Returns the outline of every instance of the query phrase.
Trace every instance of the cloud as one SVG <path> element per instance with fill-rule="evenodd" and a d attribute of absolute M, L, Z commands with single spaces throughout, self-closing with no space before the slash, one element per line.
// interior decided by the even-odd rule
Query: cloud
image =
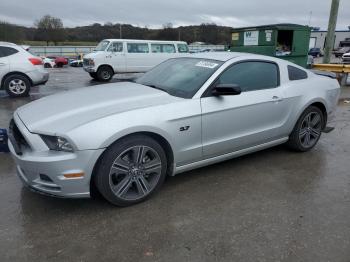
<path fill-rule="evenodd" d="M 311 25 L 327 28 L 330 5 L 331 1 L 309 0 L 278 1 L 274 0 L 247 0 L 243 1 L 223 0 L 218 1 L 208 0 L 169 1 L 165 0 L 150 0 L 146 1 L 140 0 L 102 0 L 98 1 L 78 0 L 31 0 L 28 8 L 28 0 L 17 0 L 15 1 L 2 1 L 0 12 L 0 19 L 10 22 L 28 26 L 32 26 L 35 20 L 44 15 L 49 14 L 61 18 L 65 26 L 80 26 L 95 23 L 116 22 L 128 23 L 141 26 L 160 27 L 165 23 L 171 22 L 174 26 L 207 23 L 213 23 L 235 27 L 280 23 L 289 23 L 308 24 L 312 10 Z M 346 29 L 350 24 L 350 0 L 341 1 L 338 19 L 338 29 Z"/>

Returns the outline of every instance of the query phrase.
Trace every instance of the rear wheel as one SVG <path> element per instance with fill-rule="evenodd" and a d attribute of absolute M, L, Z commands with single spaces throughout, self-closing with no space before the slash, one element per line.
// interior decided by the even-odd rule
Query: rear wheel
<path fill-rule="evenodd" d="M 114 74 L 113 70 L 108 66 L 102 66 L 98 69 L 97 74 L 98 80 L 105 82 L 110 81 L 112 78 Z"/>
<path fill-rule="evenodd" d="M 45 63 L 44 66 L 44 68 L 51 68 L 52 67 L 50 63 Z"/>
<path fill-rule="evenodd" d="M 308 151 L 314 147 L 317 143 L 321 137 L 322 129 L 324 125 L 324 116 L 322 112 L 319 108 L 314 106 L 310 106 L 310 107 L 306 109 L 300 117 L 291 134 L 288 142 L 288 146 L 294 150 L 302 152 Z"/>
<path fill-rule="evenodd" d="M 30 88 L 31 86 L 30 82 L 28 78 L 22 75 L 18 75 L 14 74 L 16 75 L 11 75 L 5 79 L 4 83 L 4 87 L 6 91 L 10 97 L 25 97 L 29 95 Z"/>
<path fill-rule="evenodd" d="M 95 176 L 95 183 L 100 193 L 111 203 L 118 206 L 129 206 L 144 201 L 159 189 L 163 183 L 166 175 L 167 166 L 166 155 L 163 149 L 158 142 L 148 136 L 140 135 L 134 135 L 121 140 L 112 145 L 104 154 L 97 168 L 97 172 Z"/>

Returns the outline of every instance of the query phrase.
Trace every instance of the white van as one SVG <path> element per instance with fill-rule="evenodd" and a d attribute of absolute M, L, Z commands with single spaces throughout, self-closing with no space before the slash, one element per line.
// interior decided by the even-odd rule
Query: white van
<path fill-rule="evenodd" d="M 145 72 L 162 62 L 170 58 L 186 55 L 189 51 L 188 47 L 186 42 L 176 41 L 132 40 L 122 39 L 106 39 L 101 41 L 92 53 L 85 55 L 83 61 L 84 70 L 89 73 L 92 78 L 102 81 L 108 81 L 117 73 L 136 73 Z"/>

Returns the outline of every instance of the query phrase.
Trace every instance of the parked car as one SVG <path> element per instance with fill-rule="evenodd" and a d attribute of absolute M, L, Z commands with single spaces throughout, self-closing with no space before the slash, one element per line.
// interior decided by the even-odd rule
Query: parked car
<path fill-rule="evenodd" d="M 75 67 L 83 67 L 83 60 L 73 60 L 69 62 L 70 66 Z"/>
<path fill-rule="evenodd" d="M 68 59 L 64 57 L 58 56 L 48 56 L 47 58 L 54 60 L 56 67 L 60 67 L 58 68 L 65 66 L 63 65 L 68 65 Z"/>
<path fill-rule="evenodd" d="M 56 65 L 55 61 L 52 59 L 46 57 L 42 57 L 43 62 L 44 66 L 44 68 L 54 68 Z"/>
<path fill-rule="evenodd" d="M 342 62 L 345 63 L 350 63 L 350 52 L 346 53 L 342 56 Z"/>
<path fill-rule="evenodd" d="M 344 54 L 350 52 L 350 47 L 343 47 L 338 49 L 334 51 L 333 50 L 333 54 L 336 56 L 334 57 L 342 57 L 343 55 Z"/>
<path fill-rule="evenodd" d="M 187 44 L 185 42 L 173 41 L 161 41 L 139 40 L 111 39 L 107 39 L 100 42 L 93 52 L 84 56 L 84 70 L 89 73 L 92 78 L 101 81 L 110 81 L 115 73 L 141 73 L 149 70 L 158 64 L 170 58 L 181 56 L 189 52 Z"/>
<path fill-rule="evenodd" d="M 49 73 L 45 70 L 43 66 L 43 62 L 41 58 L 33 55 L 16 44 L 4 42 L 0 42 L 0 84 L 1 89 L 5 89 L 9 96 L 14 97 L 19 97 L 28 96 L 31 87 L 37 85 L 44 84 L 48 81 L 49 77 Z"/>
<path fill-rule="evenodd" d="M 334 116 L 340 91 L 339 84 L 336 79 L 316 74 L 287 61 L 265 56 L 231 52 L 219 53 L 213 52 L 166 60 L 133 82 L 114 83 L 65 92 L 34 101 L 15 111 L 9 130 L 9 147 L 16 163 L 18 174 L 24 184 L 37 191 L 51 195 L 74 198 L 89 197 L 92 187 L 96 187 L 103 196 L 114 205 L 125 206 L 135 204 L 148 198 L 160 188 L 166 176 L 176 174 L 281 144 L 286 143 L 294 150 L 304 152 L 313 148 L 319 140 L 323 130 L 331 130 L 326 125 Z"/>
<path fill-rule="evenodd" d="M 308 55 L 310 55 L 314 57 L 320 57 L 324 55 L 323 51 L 319 48 L 311 48 L 308 53 Z"/>

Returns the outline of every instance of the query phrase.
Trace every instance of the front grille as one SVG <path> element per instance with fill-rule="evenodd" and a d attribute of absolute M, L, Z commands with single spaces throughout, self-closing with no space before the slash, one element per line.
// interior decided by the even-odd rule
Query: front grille
<path fill-rule="evenodd" d="M 14 120 L 13 119 L 10 121 L 9 130 L 9 138 L 11 141 L 14 147 L 17 154 L 21 155 L 22 153 L 23 148 L 30 148 L 29 144 L 27 142 L 22 134 L 18 128 Z"/>
<path fill-rule="evenodd" d="M 89 62 L 90 64 L 89 60 L 89 59 L 84 58 L 83 61 L 83 65 L 85 66 L 89 66 L 90 65 Z"/>

